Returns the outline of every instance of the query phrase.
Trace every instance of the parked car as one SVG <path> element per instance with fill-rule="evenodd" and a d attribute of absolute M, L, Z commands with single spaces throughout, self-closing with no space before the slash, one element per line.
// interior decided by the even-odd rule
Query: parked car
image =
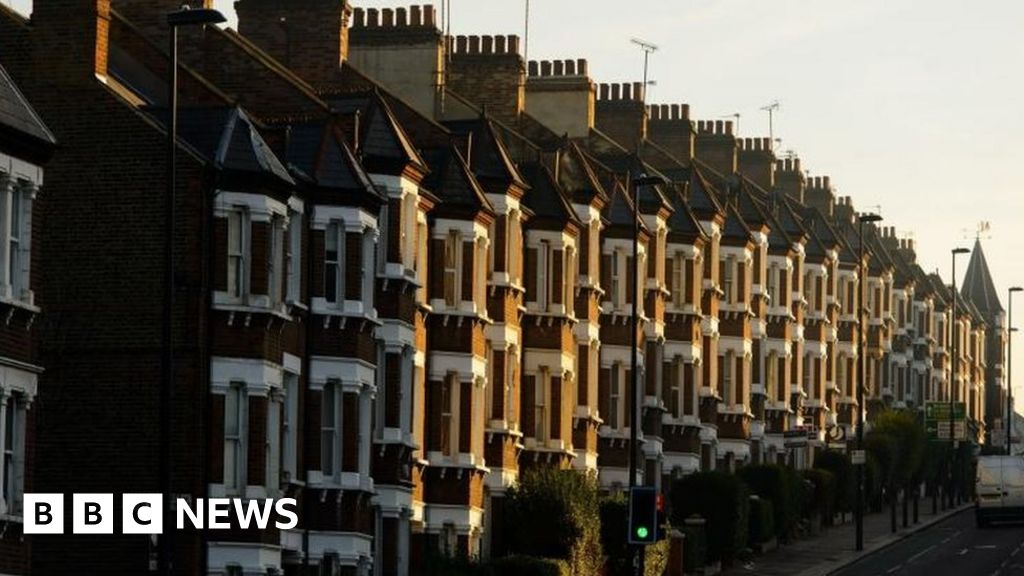
<path fill-rule="evenodd" d="M 978 527 L 985 527 L 995 520 L 1024 520 L 1024 456 L 1001 456 L 982 456 L 978 458 L 976 485 L 976 519 Z"/>

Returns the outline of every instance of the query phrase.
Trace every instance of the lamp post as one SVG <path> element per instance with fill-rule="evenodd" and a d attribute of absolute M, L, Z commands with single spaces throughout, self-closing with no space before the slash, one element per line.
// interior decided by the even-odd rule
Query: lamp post
<path fill-rule="evenodd" d="M 868 271 L 865 260 L 864 224 L 879 222 L 883 219 L 880 215 L 869 213 L 865 213 L 858 216 L 859 226 L 859 266 L 860 266 L 858 310 L 858 331 L 860 366 L 857 391 L 857 407 L 858 411 L 857 426 L 857 445 L 858 451 L 864 450 L 864 420 L 866 415 L 864 393 L 867 364 L 867 339 L 864 316 L 867 308 L 865 303 L 867 278 Z M 856 522 L 856 551 L 863 551 L 864 487 L 864 464 L 858 464 L 857 469 L 857 493 L 855 510 Z"/>
<path fill-rule="evenodd" d="M 965 248 L 955 248 L 951 251 L 952 257 L 952 300 L 951 323 L 951 341 L 953 357 L 952 370 L 950 380 L 949 411 L 949 436 L 951 452 L 951 464 L 949 478 L 949 503 L 951 508 L 955 506 L 954 485 L 954 466 L 957 460 L 956 453 L 955 426 L 955 409 L 957 394 L 957 379 L 959 367 L 958 337 L 959 331 L 957 316 L 957 294 L 956 257 L 963 254 L 969 254 L 969 250 Z"/>
<path fill-rule="evenodd" d="M 629 475 L 628 484 L 630 491 L 636 486 L 639 447 L 638 430 L 641 424 L 642 403 L 639 398 L 638 348 L 640 281 L 642 270 L 639 264 L 639 239 L 641 224 L 639 206 L 639 193 L 642 187 L 658 185 L 666 182 L 662 177 L 642 174 L 631 182 L 633 189 L 633 234 L 632 238 L 633 258 L 633 281 L 630 287 L 631 293 L 631 348 L 630 409 Z M 630 554 L 632 561 L 631 568 L 639 571 L 642 564 L 641 546 L 633 545 Z"/>
<path fill-rule="evenodd" d="M 1007 414 L 1006 433 L 1007 455 L 1012 455 L 1012 447 L 1011 443 L 1013 415 L 1013 394 L 1012 371 L 1012 335 L 1015 329 L 1012 322 L 1012 305 L 1014 293 L 1024 291 L 1023 287 L 1011 287 L 1008 292 L 1007 353 Z"/>
<path fill-rule="evenodd" d="M 187 5 L 176 11 L 167 14 L 167 23 L 169 27 L 169 52 L 170 62 L 167 81 L 168 101 L 167 152 L 164 237 L 164 284 L 161 349 L 161 374 L 159 412 L 159 474 L 162 496 L 165 502 L 165 510 L 173 510 L 171 457 L 171 407 L 174 369 L 173 362 L 173 331 L 174 285 L 175 269 L 173 257 L 173 235 L 175 224 L 175 190 L 176 186 L 177 94 L 178 65 L 177 52 L 177 32 L 179 27 L 223 23 L 226 19 L 220 12 L 210 9 L 190 9 Z M 171 574 L 173 548 L 171 539 L 174 531 L 173 514 L 168 513 L 163 516 L 163 533 L 159 538 L 158 563 L 159 573 L 166 575 Z"/>

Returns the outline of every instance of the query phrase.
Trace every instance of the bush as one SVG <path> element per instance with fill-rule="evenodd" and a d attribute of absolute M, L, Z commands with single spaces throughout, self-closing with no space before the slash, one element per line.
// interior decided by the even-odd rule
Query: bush
<path fill-rule="evenodd" d="M 594 477 L 575 471 L 543 467 L 527 471 L 521 477 L 519 483 L 507 495 L 504 533 L 511 554 L 565 560 L 573 574 L 579 576 L 590 576 L 598 574 L 603 563 L 600 538 L 600 514 L 597 482 Z"/>
<path fill-rule="evenodd" d="M 825 524 L 829 523 L 834 510 L 833 506 L 836 498 L 835 478 L 833 474 L 825 470 L 819 469 L 803 470 L 803 477 L 812 484 L 804 516 L 811 517 L 819 514 Z"/>
<path fill-rule="evenodd" d="M 606 558 L 606 567 L 611 575 L 627 573 L 629 562 L 629 549 L 627 541 L 628 501 L 623 493 L 616 493 L 602 500 L 600 504 L 600 532 L 602 549 Z"/>
<path fill-rule="evenodd" d="M 709 560 L 732 560 L 747 544 L 748 515 L 749 505 L 747 487 L 735 475 L 716 471 L 695 473 L 673 483 L 670 495 L 674 525 L 681 526 L 686 517 L 697 515 L 706 520 L 707 554 Z"/>
<path fill-rule="evenodd" d="M 770 540 L 776 536 L 774 522 L 774 509 L 771 501 L 753 495 L 750 499 L 750 507 L 749 518 L 750 522 L 749 535 L 749 543 L 751 547 L 761 544 Z"/>
<path fill-rule="evenodd" d="M 785 540 L 794 533 L 799 519 L 803 488 L 801 480 L 796 472 L 787 467 L 778 465 L 745 466 L 737 473 L 755 495 L 772 503 L 774 520 L 775 534 L 780 540 Z"/>
<path fill-rule="evenodd" d="M 491 576 L 491 572 L 488 567 L 475 562 L 462 558 L 454 558 L 445 556 L 439 553 L 429 553 L 424 560 L 424 574 L 429 574 L 432 576 Z"/>
<path fill-rule="evenodd" d="M 489 574 L 493 576 L 519 576 L 523 575 L 548 576 L 571 576 L 572 572 L 569 566 L 564 560 L 516 555 L 491 561 Z"/>
<path fill-rule="evenodd" d="M 852 511 L 855 503 L 857 486 L 855 470 L 846 455 L 837 451 L 827 450 L 817 456 L 814 467 L 829 471 L 835 478 L 836 491 L 833 511 L 839 513 Z"/>

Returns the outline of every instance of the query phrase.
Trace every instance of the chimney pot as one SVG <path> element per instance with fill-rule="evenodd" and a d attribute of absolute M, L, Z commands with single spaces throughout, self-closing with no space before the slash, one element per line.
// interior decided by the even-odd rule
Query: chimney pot
<path fill-rule="evenodd" d="M 419 27 L 423 25 L 423 16 L 422 9 L 420 5 L 412 5 L 409 10 L 409 16 L 410 20 L 409 25 L 415 27 Z"/>
<path fill-rule="evenodd" d="M 658 120 L 660 116 L 660 107 L 653 105 L 647 106 L 645 111 L 649 119 L 654 120 Z"/>
<path fill-rule="evenodd" d="M 352 26 L 355 28 L 361 28 L 365 27 L 365 13 L 363 8 L 355 8 L 353 11 L 353 22 Z"/>
<path fill-rule="evenodd" d="M 827 189 L 830 189 L 830 177 L 826 175 L 823 179 L 823 187 Z"/>
<path fill-rule="evenodd" d="M 610 88 L 609 84 L 603 83 L 599 85 L 599 100 L 608 100 L 610 97 Z"/>
<path fill-rule="evenodd" d="M 539 66 L 537 61 L 528 61 L 528 76 L 538 76 L 538 70 Z"/>
<path fill-rule="evenodd" d="M 495 49 L 495 38 L 492 36 L 483 36 L 482 39 L 481 52 L 484 54 L 492 54 L 497 52 Z"/>
<path fill-rule="evenodd" d="M 383 8 L 382 11 L 382 26 L 388 28 L 394 27 L 395 23 L 395 14 L 393 9 L 389 8 Z"/>
<path fill-rule="evenodd" d="M 762 138 L 762 146 L 765 151 L 771 151 L 772 147 L 771 143 L 771 139 L 766 137 L 767 138 Z"/>
<path fill-rule="evenodd" d="M 645 100 L 645 88 L 642 83 L 634 83 L 633 88 L 633 99 L 639 101 Z"/>
<path fill-rule="evenodd" d="M 436 28 L 436 11 L 434 5 L 423 5 L 423 26 L 432 28 Z"/>
<path fill-rule="evenodd" d="M 785 170 L 785 160 L 776 160 L 775 164 L 776 168 L 776 171 L 780 171 L 780 172 Z"/>
<path fill-rule="evenodd" d="M 683 119 L 688 119 L 690 115 L 690 108 L 689 104 L 683 104 L 681 107 L 681 115 Z"/>
<path fill-rule="evenodd" d="M 670 119 L 675 120 L 681 120 L 680 113 L 680 106 L 677 104 L 672 104 L 670 107 Z"/>
<path fill-rule="evenodd" d="M 474 35 L 468 38 L 468 43 L 469 47 L 468 49 L 470 54 L 480 54 L 481 37 Z"/>
<path fill-rule="evenodd" d="M 569 76 L 576 76 L 576 64 L 575 60 L 568 59 L 563 62 L 564 70 L 565 74 Z"/>
<path fill-rule="evenodd" d="M 378 9 L 371 8 L 366 10 L 367 18 L 367 27 L 380 27 L 379 13 Z"/>
<path fill-rule="evenodd" d="M 801 170 L 800 158 L 795 158 L 792 165 L 793 166 L 792 170 L 799 173 Z"/>
<path fill-rule="evenodd" d="M 578 59 L 577 62 L 577 70 L 579 75 L 584 76 L 588 76 L 589 74 L 588 65 L 588 61 L 585 59 Z"/>
<path fill-rule="evenodd" d="M 464 54 L 468 52 L 469 39 L 465 36 L 460 35 L 455 37 L 455 53 Z"/>
<path fill-rule="evenodd" d="M 565 76 L 565 70 L 563 61 L 559 60 L 553 61 L 553 74 L 556 76 Z"/>
<path fill-rule="evenodd" d="M 544 76 L 551 76 L 553 67 L 551 61 L 541 61 L 541 74 Z"/>
<path fill-rule="evenodd" d="M 520 52 L 520 38 L 516 35 L 509 35 L 507 38 L 507 53 L 512 54 L 518 55 Z"/>

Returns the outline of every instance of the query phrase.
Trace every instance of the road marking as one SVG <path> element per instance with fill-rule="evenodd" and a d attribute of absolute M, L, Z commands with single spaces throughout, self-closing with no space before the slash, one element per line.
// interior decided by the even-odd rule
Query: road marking
<path fill-rule="evenodd" d="M 997 545 L 976 545 L 973 549 L 980 550 L 990 550 L 997 549 Z"/>
<path fill-rule="evenodd" d="M 936 545 L 930 545 L 925 549 L 909 558 L 906 563 L 908 564 L 912 563 L 922 556 L 935 549 Z"/>
<path fill-rule="evenodd" d="M 963 548 L 958 554 L 959 556 L 963 556 L 967 554 L 969 551 L 969 549 L 967 548 Z"/>

